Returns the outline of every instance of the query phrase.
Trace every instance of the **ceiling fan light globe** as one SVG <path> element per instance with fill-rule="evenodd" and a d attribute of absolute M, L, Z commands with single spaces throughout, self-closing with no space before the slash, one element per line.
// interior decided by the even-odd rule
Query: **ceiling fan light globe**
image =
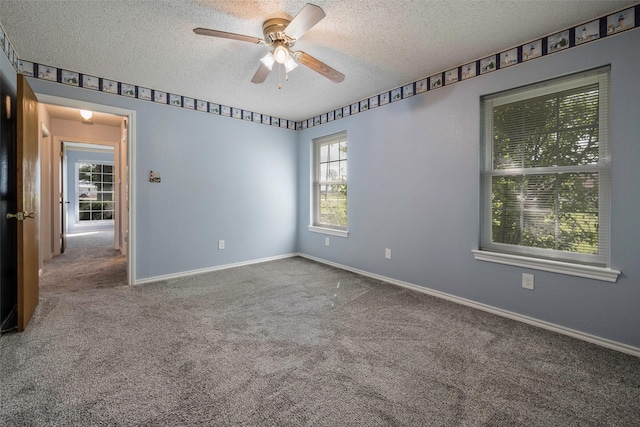
<path fill-rule="evenodd" d="M 287 73 L 288 73 L 294 69 L 298 66 L 298 63 L 294 60 L 292 56 L 289 56 L 289 57 L 284 64 L 285 69 Z"/>
<path fill-rule="evenodd" d="M 280 44 L 275 47 L 273 54 L 275 61 L 279 63 L 280 64 L 284 64 L 289 58 L 290 57 L 289 52 L 287 48 L 281 44 Z"/>
<path fill-rule="evenodd" d="M 270 70 L 272 70 L 275 60 L 274 55 L 270 52 L 268 52 L 264 57 L 259 60 Z"/>

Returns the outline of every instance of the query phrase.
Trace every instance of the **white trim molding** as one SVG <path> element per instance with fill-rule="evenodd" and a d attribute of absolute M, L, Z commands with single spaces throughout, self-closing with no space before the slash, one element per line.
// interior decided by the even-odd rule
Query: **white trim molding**
<path fill-rule="evenodd" d="M 187 271 L 164 275 L 151 277 L 142 279 L 138 279 L 135 281 L 135 285 L 139 285 L 167 280 L 177 279 L 189 276 L 201 274 L 238 267 L 272 261 L 299 256 L 298 252 L 270 257 L 246 261 L 235 263 L 216 266 L 200 269 Z"/>
<path fill-rule="evenodd" d="M 482 250 L 472 250 L 475 260 L 484 261 L 539 270 L 568 275 L 615 283 L 621 272 L 617 270 L 601 267 L 579 264 L 550 260 Z"/>
<path fill-rule="evenodd" d="M 391 284 L 402 287 L 460 304 L 487 312 L 544 329 L 565 335 L 584 341 L 634 356 L 640 357 L 640 348 L 600 337 L 544 321 L 499 308 L 477 302 L 439 291 L 383 276 L 343 265 L 301 253 L 300 252 L 299 256 L 321 263 L 385 282 Z"/>
<path fill-rule="evenodd" d="M 316 233 L 325 234 L 336 236 L 340 237 L 347 238 L 349 234 L 348 230 L 333 229 L 329 228 L 322 227 L 310 225 L 308 227 L 308 231 Z"/>

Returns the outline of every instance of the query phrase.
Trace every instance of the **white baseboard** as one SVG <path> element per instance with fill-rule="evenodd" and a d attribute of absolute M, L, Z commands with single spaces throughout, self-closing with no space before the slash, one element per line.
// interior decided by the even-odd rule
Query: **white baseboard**
<path fill-rule="evenodd" d="M 293 257 L 299 256 L 299 253 L 291 253 L 277 256 L 229 264 L 182 272 L 165 275 L 150 277 L 151 278 L 137 279 L 134 285 L 138 285 L 179 278 L 222 270 L 232 268 L 244 266 Z"/>
<path fill-rule="evenodd" d="M 640 348 L 621 343 L 551 323 L 513 312 L 470 300 L 446 293 L 398 280 L 365 271 L 329 261 L 302 253 L 297 255 L 311 260 L 382 281 L 457 303 L 528 324 L 565 335 L 634 356 L 640 357 Z"/>

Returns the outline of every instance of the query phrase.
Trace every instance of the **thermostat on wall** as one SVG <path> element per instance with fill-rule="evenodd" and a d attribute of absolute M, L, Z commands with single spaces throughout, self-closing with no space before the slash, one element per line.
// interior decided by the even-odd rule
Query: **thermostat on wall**
<path fill-rule="evenodd" d="M 154 171 L 150 171 L 149 176 L 149 182 L 156 183 L 157 183 L 161 182 L 161 177 L 159 172 Z"/>

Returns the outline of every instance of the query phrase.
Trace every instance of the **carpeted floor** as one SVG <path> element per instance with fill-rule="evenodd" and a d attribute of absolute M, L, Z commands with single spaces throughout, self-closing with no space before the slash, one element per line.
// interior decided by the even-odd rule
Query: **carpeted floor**
<path fill-rule="evenodd" d="M 62 255 L 45 262 L 43 272 L 40 278 L 40 288 L 42 293 L 57 293 L 127 285 L 127 271 L 126 258 L 113 248 L 114 235 L 112 231 L 98 231 L 67 235 L 67 248 Z"/>
<path fill-rule="evenodd" d="M 535 426 L 640 426 L 640 359 L 297 257 L 135 287 L 119 286 L 42 293 L 41 301 L 27 332 L 0 337 L 1 382 L 0 425 L 23 426 L 79 425 L 332 426 L 489 426 L 512 425 Z"/>

